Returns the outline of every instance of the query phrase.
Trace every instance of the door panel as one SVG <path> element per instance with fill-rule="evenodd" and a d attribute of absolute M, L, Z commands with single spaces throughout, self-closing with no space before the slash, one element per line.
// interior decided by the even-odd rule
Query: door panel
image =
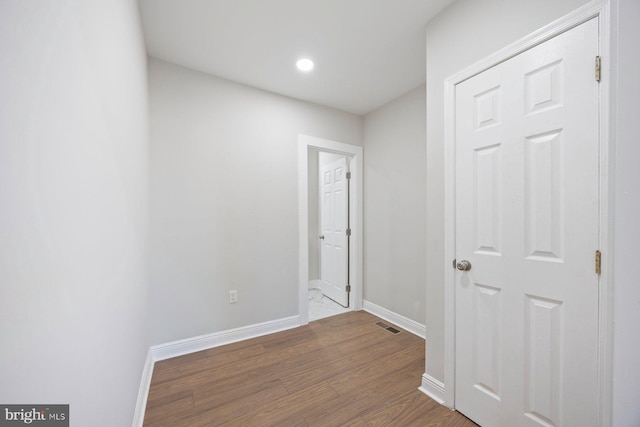
<path fill-rule="evenodd" d="M 347 250 L 348 238 L 346 233 L 348 224 L 348 198 L 347 159 L 342 158 L 336 161 L 321 167 L 321 216 L 320 220 L 322 237 L 321 256 L 321 277 L 320 284 L 323 294 L 344 306 L 348 307 L 348 295 L 346 290 L 348 281 L 348 255 Z"/>
<path fill-rule="evenodd" d="M 563 327 L 564 307 L 562 302 L 527 295 L 525 322 L 525 371 L 524 385 L 525 397 L 525 415 L 540 425 L 556 425 L 561 418 L 562 402 L 562 369 Z"/>
<path fill-rule="evenodd" d="M 474 208 L 476 245 L 474 245 L 477 252 L 488 254 L 500 255 L 501 230 L 500 199 L 501 188 L 500 175 L 501 148 L 499 143 L 474 150 L 474 161 L 475 189 L 476 199 Z"/>
<path fill-rule="evenodd" d="M 598 53 L 598 22 L 595 18 L 465 81 L 456 86 L 456 257 L 471 261 L 471 271 L 456 273 L 456 408 L 480 424 L 487 426 L 555 426 L 592 425 L 597 417 L 598 278 L 594 270 L 594 255 L 598 247 L 598 195 L 599 171 L 598 85 L 594 77 L 594 60 Z"/>
<path fill-rule="evenodd" d="M 541 261 L 551 261 L 562 262 L 563 251 L 565 234 L 563 228 L 562 207 L 566 204 L 562 190 L 564 186 L 562 165 L 564 165 L 564 144 L 562 130 L 556 130 L 539 135 L 530 136 L 525 139 L 525 182 L 527 183 L 525 191 L 525 223 L 527 252 L 529 259 L 537 259 Z"/>
<path fill-rule="evenodd" d="M 476 329 L 474 333 L 473 351 L 474 367 L 474 382 L 477 389 L 496 400 L 500 400 L 501 388 L 500 350 L 501 344 L 500 306 L 501 300 L 500 289 L 475 283 L 474 288 L 474 325 Z"/>

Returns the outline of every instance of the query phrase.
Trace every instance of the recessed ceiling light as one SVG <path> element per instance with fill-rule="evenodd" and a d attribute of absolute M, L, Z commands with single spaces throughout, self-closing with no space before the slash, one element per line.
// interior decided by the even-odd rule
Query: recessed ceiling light
<path fill-rule="evenodd" d="M 302 58 L 297 61 L 296 65 L 299 70 L 304 72 L 308 72 L 312 70 L 314 68 L 314 64 L 312 60 L 307 58 Z"/>

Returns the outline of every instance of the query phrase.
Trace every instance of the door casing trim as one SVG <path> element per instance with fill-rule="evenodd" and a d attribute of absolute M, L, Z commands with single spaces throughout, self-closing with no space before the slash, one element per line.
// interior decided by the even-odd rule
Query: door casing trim
<path fill-rule="evenodd" d="M 598 426 L 607 427 L 611 425 L 611 408 L 613 298 L 612 288 L 613 282 L 612 268 L 613 226 L 610 208 L 613 204 L 612 172 L 613 146 L 610 142 L 610 69 L 610 29 L 609 0 L 592 2 L 572 12 L 446 79 L 444 83 L 444 175 L 445 180 L 444 197 L 444 255 L 445 274 L 444 307 L 444 386 L 443 399 L 446 406 L 455 409 L 455 272 L 450 264 L 456 256 L 455 201 L 455 92 L 456 85 L 484 71 L 540 44 L 593 18 L 599 18 L 599 52 L 603 59 L 601 80 L 599 85 L 600 151 L 600 207 L 599 230 L 600 250 L 603 254 L 603 266 L 599 284 L 599 350 L 598 383 L 599 405 Z"/>
<path fill-rule="evenodd" d="M 309 260 L 308 247 L 309 243 L 308 220 L 308 150 L 314 150 L 334 153 L 343 155 L 352 159 L 350 164 L 351 178 L 351 197 L 349 201 L 351 221 L 351 232 L 349 265 L 351 290 L 350 303 L 352 310 L 362 310 L 363 306 L 363 252 L 363 147 L 329 140 L 306 135 L 299 133 L 298 138 L 298 282 L 299 317 L 301 325 L 308 324 L 308 302 Z"/>

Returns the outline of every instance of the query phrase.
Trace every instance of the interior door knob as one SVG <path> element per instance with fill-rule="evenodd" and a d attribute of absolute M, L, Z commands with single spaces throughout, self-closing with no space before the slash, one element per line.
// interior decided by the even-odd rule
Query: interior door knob
<path fill-rule="evenodd" d="M 325 238 L 325 236 L 324 235 L 320 235 L 319 238 L 320 240 L 324 240 Z"/>
<path fill-rule="evenodd" d="M 471 263 L 467 260 L 461 260 L 456 264 L 456 268 L 461 271 L 469 271 L 471 268 Z"/>

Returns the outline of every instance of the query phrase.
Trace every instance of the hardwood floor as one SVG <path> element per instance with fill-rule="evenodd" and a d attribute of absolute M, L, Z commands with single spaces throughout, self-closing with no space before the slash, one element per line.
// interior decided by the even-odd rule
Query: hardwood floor
<path fill-rule="evenodd" d="M 382 320 L 363 311 L 348 313 L 316 321 L 302 327 L 155 363 L 146 411 L 144 425 L 149 427 L 166 426 L 396 426 L 442 426 L 471 427 L 476 425 L 465 417 L 436 403 L 418 390 L 424 368 L 424 341 L 405 330 L 395 335 L 375 324 Z"/>

